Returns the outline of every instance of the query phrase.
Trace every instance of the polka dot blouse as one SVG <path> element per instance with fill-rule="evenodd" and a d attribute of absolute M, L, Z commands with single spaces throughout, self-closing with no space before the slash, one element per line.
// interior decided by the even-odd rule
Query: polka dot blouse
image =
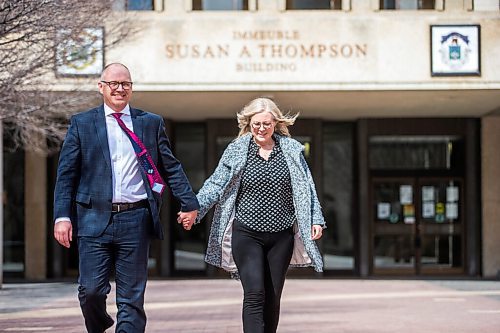
<path fill-rule="evenodd" d="M 241 182 L 236 205 L 236 217 L 238 221 L 244 224 L 253 230 L 261 232 L 278 232 L 286 229 L 292 226 L 296 219 L 293 203 L 291 181 L 289 170 L 283 153 L 279 145 L 279 141 L 275 139 L 275 145 L 267 161 L 259 155 L 259 146 L 252 140 L 250 140 L 246 167 Z"/>

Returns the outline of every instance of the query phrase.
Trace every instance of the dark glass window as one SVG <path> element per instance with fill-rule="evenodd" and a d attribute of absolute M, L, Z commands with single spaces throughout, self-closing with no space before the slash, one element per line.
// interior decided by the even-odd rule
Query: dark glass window
<path fill-rule="evenodd" d="M 461 164 L 460 158 L 463 157 L 463 140 L 455 136 L 372 136 L 369 141 L 369 164 L 371 169 L 415 170 L 419 169 L 423 170 L 432 169 L 450 170 Z"/>
<path fill-rule="evenodd" d="M 380 9 L 385 10 L 389 9 L 389 10 L 393 9 L 400 10 L 412 10 L 431 9 L 435 9 L 435 0 L 380 0 Z"/>
<path fill-rule="evenodd" d="M 374 268 L 407 268 L 412 269 L 415 264 L 415 252 L 414 241 L 410 235 L 382 235 L 374 237 Z"/>
<path fill-rule="evenodd" d="M 303 153 L 308 165 L 311 165 L 312 161 L 312 156 L 311 152 L 312 144 L 312 137 L 308 136 L 293 136 L 293 138 L 301 143 L 304 147 Z"/>
<path fill-rule="evenodd" d="M 323 130 L 323 211 L 327 225 L 322 238 L 322 251 L 324 255 L 325 269 L 329 270 L 336 269 L 354 270 L 354 264 L 353 204 L 353 126 L 348 123 L 331 123 L 324 125 Z"/>
<path fill-rule="evenodd" d="M 325 9 L 341 9 L 341 0 L 287 0 L 286 6 L 287 10 L 304 10 Z"/>
<path fill-rule="evenodd" d="M 127 0 L 127 10 L 152 10 L 154 9 L 153 2 L 152 0 Z"/>
<path fill-rule="evenodd" d="M 206 135 L 205 124 L 201 123 L 179 123 L 174 125 L 174 135 L 173 140 L 175 148 L 175 155 L 182 164 L 184 170 L 195 193 L 197 193 L 202 186 L 206 178 L 205 169 L 205 162 L 206 158 L 205 143 Z M 201 226 L 195 227 L 187 233 L 179 224 L 175 223 L 174 232 L 174 266 L 176 271 L 204 271 L 205 267 L 204 256 L 207 236 L 205 228 Z M 175 210 L 172 218 L 176 219 L 176 212 Z"/>
<path fill-rule="evenodd" d="M 25 266 L 25 244 L 24 187 L 24 172 L 25 168 L 24 157 L 24 151 L 20 150 L 10 151 L 5 149 L 3 152 L 4 165 L 3 182 L 4 182 L 3 195 L 3 220 L 4 227 L 3 236 L 3 269 L 5 276 L 20 277 L 24 276 Z M 4 142 L 7 149 L 10 145 L 6 132 L 4 138 Z"/>
<path fill-rule="evenodd" d="M 193 10 L 248 10 L 248 0 L 193 0 Z"/>
<path fill-rule="evenodd" d="M 462 249 L 461 251 L 462 244 L 460 236 L 442 235 L 430 235 L 428 236 L 422 237 L 421 256 L 422 266 L 432 268 L 455 267 L 462 267 Z"/>

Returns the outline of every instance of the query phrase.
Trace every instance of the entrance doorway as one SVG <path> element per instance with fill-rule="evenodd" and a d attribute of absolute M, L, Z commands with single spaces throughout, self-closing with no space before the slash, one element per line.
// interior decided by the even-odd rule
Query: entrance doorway
<path fill-rule="evenodd" d="M 475 119 L 409 119 L 372 119 L 362 120 L 358 122 L 359 208 L 359 267 L 361 276 L 393 274 L 403 276 L 455 275 L 475 276 L 480 273 L 480 193 L 478 146 L 479 124 Z"/>
<path fill-rule="evenodd" d="M 434 178 L 418 177 L 399 177 L 395 178 L 381 177 L 372 179 L 371 183 L 372 199 L 372 236 L 373 270 L 374 274 L 428 275 L 447 274 L 464 274 L 464 249 L 463 224 L 464 208 L 462 203 L 463 193 L 463 179 L 456 177 L 438 177 Z"/>

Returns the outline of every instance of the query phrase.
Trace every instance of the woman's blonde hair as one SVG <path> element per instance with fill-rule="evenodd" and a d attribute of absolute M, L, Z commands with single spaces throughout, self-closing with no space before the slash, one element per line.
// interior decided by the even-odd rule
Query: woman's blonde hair
<path fill-rule="evenodd" d="M 244 107 L 237 115 L 238 126 L 240 129 L 238 137 L 240 137 L 251 131 L 250 125 L 250 121 L 253 116 L 259 113 L 268 112 L 272 114 L 276 122 L 275 129 L 276 133 L 289 137 L 290 135 L 287 127 L 294 124 L 295 121 L 299 114 L 292 115 L 288 114 L 284 115 L 278 107 L 275 102 L 268 98 L 261 97 L 253 100 Z"/>

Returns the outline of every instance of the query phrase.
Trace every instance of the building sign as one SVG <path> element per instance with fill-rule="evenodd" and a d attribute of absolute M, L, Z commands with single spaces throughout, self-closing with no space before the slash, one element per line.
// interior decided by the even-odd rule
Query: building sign
<path fill-rule="evenodd" d="M 100 75 L 103 69 L 104 60 L 103 49 L 104 28 L 86 28 L 80 36 L 76 37 L 72 36 L 68 38 L 64 37 L 70 34 L 66 31 L 61 31 L 58 36 L 63 41 L 58 45 L 56 53 L 56 75 L 65 75 L 76 76 L 80 75 L 89 76 L 96 76 Z"/>
<path fill-rule="evenodd" d="M 182 40 L 167 40 L 164 46 L 164 55 L 165 65 L 169 67 L 169 73 L 175 77 L 186 77 L 179 71 L 191 71 L 196 72 L 197 81 L 219 81 L 233 82 L 250 78 L 256 81 L 265 81 L 270 80 L 274 82 L 292 81 L 299 82 L 325 82 L 345 81 L 347 77 L 340 77 L 347 64 L 363 73 L 369 66 L 368 61 L 370 47 L 366 41 L 354 41 L 327 33 L 317 34 L 308 30 L 304 31 L 298 29 L 272 30 L 247 29 L 225 30 L 218 29 L 217 32 L 211 30 L 209 38 L 195 38 L 196 34 L 184 35 Z M 349 76 L 357 74 L 355 69 Z"/>
<path fill-rule="evenodd" d="M 192 60 L 199 59 L 226 59 L 233 58 L 237 59 L 232 69 L 238 72 L 280 72 L 287 71 L 294 72 L 298 70 L 299 64 L 297 60 L 305 59 L 312 60 L 317 60 L 343 58 L 362 58 L 367 56 L 367 44 L 333 43 L 301 43 L 299 31 L 232 31 L 232 42 L 227 44 L 203 44 L 199 43 L 187 44 L 166 44 L 166 58 L 175 60 L 188 59 Z"/>
<path fill-rule="evenodd" d="M 431 28 L 431 72 L 432 76 L 476 75 L 480 75 L 480 25 L 433 25 Z"/>

